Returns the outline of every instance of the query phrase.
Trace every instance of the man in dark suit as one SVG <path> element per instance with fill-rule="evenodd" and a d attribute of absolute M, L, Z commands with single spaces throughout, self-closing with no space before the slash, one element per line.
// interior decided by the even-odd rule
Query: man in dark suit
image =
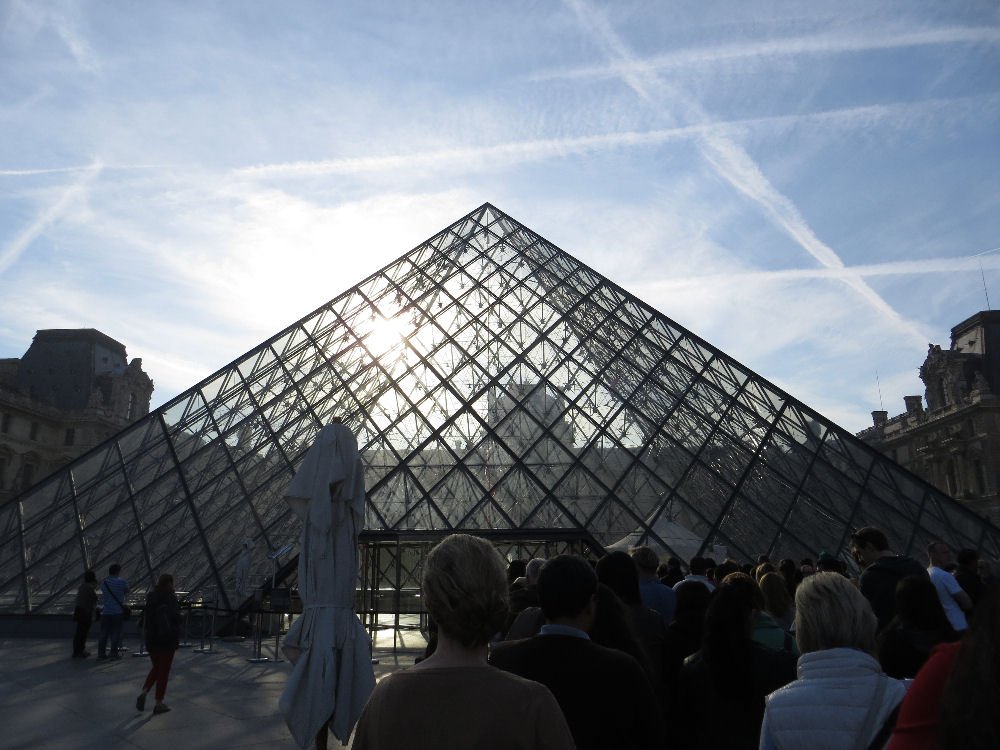
<path fill-rule="evenodd" d="M 490 659 L 495 666 L 547 686 L 558 701 L 579 750 L 662 746 L 664 738 L 660 713 L 647 677 L 639 663 L 628 654 L 592 643 L 587 633 L 593 622 L 596 604 L 597 577 L 589 563 L 575 555 L 561 555 L 548 562 L 540 572 L 538 582 L 539 598 L 546 622 L 538 635 L 522 640 L 494 644 Z"/>

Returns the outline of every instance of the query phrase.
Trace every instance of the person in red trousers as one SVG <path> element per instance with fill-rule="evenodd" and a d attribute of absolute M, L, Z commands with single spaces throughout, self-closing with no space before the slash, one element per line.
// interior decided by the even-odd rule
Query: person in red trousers
<path fill-rule="evenodd" d="M 136 708 L 140 711 L 144 711 L 147 693 L 156 684 L 154 714 L 166 713 L 171 710 L 163 701 L 174 654 L 179 645 L 180 613 L 179 603 L 175 592 L 173 575 L 162 573 L 154 590 L 148 594 L 143 615 L 145 645 L 152 661 L 152 665 L 136 701 Z"/>

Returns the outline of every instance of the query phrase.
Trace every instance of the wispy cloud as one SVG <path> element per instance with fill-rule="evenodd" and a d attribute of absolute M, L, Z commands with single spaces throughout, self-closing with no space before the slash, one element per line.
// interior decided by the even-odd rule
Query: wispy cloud
<path fill-rule="evenodd" d="M 233 175 L 242 178 L 304 178 L 331 175 L 353 175 L 404 170 L 447 169 L 457 167 L 469 171 L 619 148 L 657 146 L 671 141 L 708 136 L 734 137 L 756 132 L 773 133 L 804 126 L 847 129 L 868 127 L 885 122 L 907 123 L 922 117 L 958 117 L 969 108 L 1000 107 L 1000 93 L 973 96 L 839 108 L 824 111 L 707 122 L 676 127 L 612 132 L 568 137 L 511 141 L 502 143 L 411 152 L 402 154 L 253 165 L 233 170 Z M 0 170 L 0 175 L 41 173 L 46 170 Z"/>
<path fill-rule="evenodd" d="M 52 224 L 58 220 L 69 208 L 86 195 L 89 186 L 101 171 L 101 163 L 95 163 L 77 180 L 64 190 L 56 200 L 39 213 L 31 223 L 15 235 L 11 241 L 0 250 L 0 275 L 14 264 L 34 241 Z"/>
<path fill-rule="evenodd" d="M 64 14 L 51 9 L 48 18 L 49 22 L 55 32 L 63 42 L 80 68 L 90 73 L 96 73 L 100 71 L 102 66 L 100 58 L 80 30 L 78 24 Z"/>
<path fill-rule="evenodd" d="M 532 74 L 531 80 L 606 78 L 620 77 L 639 81 L 638 88 L 643 89 L 642 77 L 655 72 L 757 58 L 763 58 L 850 53 L 924 46 L 936 46 L 960 44 L 979 44 L 994 45 L 1000 43 L 1000 27 L 948 27 L 942 28 L 904 31 L 893 34 L 843 33 L 828 33 L 754 42 L 688 48 L 665 54 L 642 58 L 620 55 L 607 64 L 541 72 Z"/>
<path fill-rule="evenodd" d="M 824 267 L 831 269 L 844 269 L 844 264 L 836 252 L 819 238 L 791 200 L 775 188 L 745 149 L 722 133 L 709 131 L 700 135 L 699 142 L 702 154 L 720 177 L 761 208 L 769 219 L 798 243 L 800 247 Z M 653 69 L 638 65 L 638 59 L 619 36 L 606 17 L 582 0 L 566 0 L 580 21 L 582 27 L 592 33 L 599 45 L 615 64 L 621 64 L 622 80 L 651 106 L 659 107 L 665 116 L 676 116 L 678 112 L 688 122 L 705 122 L 710 119 L 698 102 L 674 90 L 661 80 Z M 926 341 L 926 334 L 917 326 L 906 320 L 860 277 L 848 276 L 841 280 L 855 291 L 879 314 L 891 321 L 900 333 L 914 341 Z"/>
<path fill-rule="evenodd" d="M 42 168 L 0 169 L 0 177 L 25 177 L 72 173 L 91 174 L 95 168 L 94 163 L 84 165 L 77 165 L 61 167 Z M 118 171 L 134 171 L 162 169 L 169 165 L 156 164 L 114 165 L 101 163 L 99 171 L 106 173 Z"/>
<path fill-rule="evenodd" d="M 1000 270 L 1000 256 L 971 255 L 951 258 L 935 258 L 850 266 L 784 269 L 760 271 L 749 270 L 732 273 L 695 274 L 680 278 L 674 278 L 652 281 L 637 281 L 633 285 L 663 291 L 694 286 L 703 288 L 707 285 L 734 283 L 764 283 L 819 279 L 846 280 L 861 278 L 933 274 L 949 274 L 967 272 L 979 273 L 980 269 L 991 270 Z"/>

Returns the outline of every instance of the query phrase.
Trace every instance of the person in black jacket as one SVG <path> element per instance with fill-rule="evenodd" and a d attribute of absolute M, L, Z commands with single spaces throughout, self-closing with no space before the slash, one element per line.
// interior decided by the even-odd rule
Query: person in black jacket
<path fill-rule="evenodd" d="M 854 532 L 850 538 L 851 555 L 863 570 L 859 580 L 861 592 L 870 603 L 878 621 L 878 632 L 884 629 L 896 614 L 895 601 L 896 586 L 905 576 L 920 575 L 927 576 L 927 572 L 922 565 L 912 558 L 896 554 L 890 550 L 887 536 L 880 530 L 873 527 L 864 527 Z"/>
<path fill-rule="evenodd" d="M 148 594 L 143 615 L 145 646 L 151 658 L 152 665 L 136 701 L 136 709 L 143 712 L 148 691 L 156 684 L 154 714 L 162 714 L 171 710 L 163 701 L 174 654 L 179 645 L 180 613 L 179 603 L 175 593 L 173 575 L 162 573 L 154 590 Z"/>
<path fill-rule="evenodd" d="M 73 618 L 76 624 L 73 646 L 72 658 L 87 658 L 91 653 L 85 650 L 86 642 L 91 625 L 95 618 L 95 613 L 98 597 L 96 590 L 98 586 L 95 571 L 87 570 L 84 575 L 84 582 L 78 589 Z"/>
<path fill-rule="evenodd" d="M 699 750 L 704 747 L 728 750 L 755 750 L 758 746 L 767 695 L 796 678 L 796 656 L 791 653 L 771 650 L 751 639 L 753 604 L 751 589 L 733 575 L 724 580 L 707 605 L 701 649 L 686 659 L 679 673 L 672 714 L 672 747 L 678 750 Z"/>
<path fill-rule="evenodd" d="M 559 555 L 548 562 L 540 571 L 538 585 L 540 601 L 546 622 L 539 634 L 522 640 L 494 643 L 489 661 L 499 668 L 546 685 L 559 703 L 578 750 L 604 750 L 608 748 L 652 748 L 664 746 L 665 738 L 659 709 L 644 668 L 629 654 L 591 642 L 588 631 L 592 628 L 596 609 L 597 576 L 587 561 L 575 555 Z"/>
<path fill-rule="evenodd" d="M 914 576 L 904 577 L 896 587 L 896 615 L 879 635 L 877 655 L 885 674 L 898 679 L 914 678 L 928 658 L 934 647 L 943 642 L 952 642 L 958 639 L 958 635 L 953 629 L 942 607 L 933 583 L 925 576 Z"/>

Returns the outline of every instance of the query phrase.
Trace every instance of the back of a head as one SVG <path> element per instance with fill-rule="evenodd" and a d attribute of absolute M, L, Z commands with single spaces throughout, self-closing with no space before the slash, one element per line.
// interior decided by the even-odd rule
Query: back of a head
<path fill-rule="evenodd" d="M 975 549 L 967 548 L 962 548 L 957 555 L 957 563 L 961 566 L 974 568 L 978 562 L 979 558 L 979 554 Z"/>
<path fill-rule="evenodd" d="M 526 570 L 527 562 L 521 559 L 516 559 L 509 562 L 507 569 L 507 579 L 509 584 L 512 584 L 517 579 L 526 575 Z"/>
<path fill-rule="evenodd" d="M 720 588 L 731 588 L 738 589 L 748 600 L 752 609 L 758 610 L 763 609 L 764 601 L 759 587 L 754 578 L 747 574 L 740 572 L 735 572 L 726 576 L 720 583 Z"/>
<path fill-rule="evenodd" d="M 170 574 L 165 573 L 160 575 L 155 588 L 158 590 L 166 592 L 174 592 L 174 577 Z"/>
<path fill-rule="evenodd" d="M 702 617 L 708 605 L 711 595 L 708 587 L 700 583 L 692 582 L 678 587 L 675 591 L 677 603 L 675 611 L 675 618 L 691 615 Z"/>
<path fill-rule="evenodd" d="M 728 558 L 716 567 L 715 574 L 715 578 L 717 581 L 722 580 L 731 573 L 741 572 L 739 564 L 734 560 Z"/>
<path fill-rule="evenodd" d="M 626 605 L 634 605 L 640 603 L 638 568 L 632 558 L 626 553 L 622 551 L 614 551 L 599 559 L 596 566 L 596 573 L 599 581 L 611 588 Z"/>
<path fill-rule="evenodd" d="M 538 579 L 538 588 L 539 600 L 544 616 L 550 621 L 560 618 L 577 616 L 588 606 L 597 590 L 597 576 L 590 564 L 581 556 L 564 554 L 549 560 L 540 571 Z"/>
<path fill-rule="evenodd" d="M 840 562 L 836 556 L 826 551 L 822 551 L 818 556 L 816 564 L 816 569 L 820 571 L 831 572 L 841 572 L 842 568 L 841 567 Z"/>
<path fill-rule="evenodd" d="M 792 602 L 788 590 L 788 584 L 785 578 L 779 573 L 767 573 L 760 580 L 758 584 L 763 600 L 763 608 L 769 613 L 778 617 L 784 617 L 791 607 Z"/>
<path fill-rule="evenodd" d="M 433 548 L 424 562 L 422 586 L 427 610 L 442 632 L 468 648 L 485 645 L 505 625 L 509 604 L 509 594 L 504 560 L 489 542 L 467 534 L 452 534 Z"/>
<path fill-rule="evenodd" d="M 87 570 L 84 575 L 84 581 L 88 583 L 95 583 L 97 580 L 96 573 L 92 570 Z"/>
<path fill-rule="evenodd" d="M 631 556 L 636 566 L 642 571 L 654 575 L 659 565 L 659 559 L 655 552 L 648 546 L 639 546 L 630 551 Z"/>
<path fill-rule="evenodd" d="M 870 545 L 878 551 L 885 551 L 889 549 L 889 544 L 886 535 L 880 530 L 874 527 L 864 527 L 857 530 L 851 534 L 850 541 L 858 546 L 863 546 Z"/>
<path fill-rule="evenodd" d="M 796 611 L 795 624 L 797 642 L 801 654 L 835 648 L 851 648 L 874 654 L 877 620 L 868 601 L 848 579 L 836 573 L 818 572 L 804 580 L 796 590 L 795 601 Z"/>
<path fill-rule="evenodd" d="M 532 558 L 527 564 L 525 572 L 525 575 L 529 583 L 537 583 L 538 576 L 541 570 L 547 562 L 544 558 Z"/>
<path fill-rule="evenodd" d="M 753 575 L 754 580 L 759 582 L 759 581 L 765 574 L 777 572 L 775 566 L 769 562 L 766 562 L 759 564 L 755 567 Z"/>
<path fill-rule="evenodd" d="M 109 566 L 109 576 L 118 576 L 121 570 L 121 565 L 116 563 Z"/>
<path fill-rule="evenodd" d="M 697 556 L 690 559 L 689 566 L 690 575 L 704 575 L 707 570 L 707 565 L 706 561 L 703 557 Z"/>

